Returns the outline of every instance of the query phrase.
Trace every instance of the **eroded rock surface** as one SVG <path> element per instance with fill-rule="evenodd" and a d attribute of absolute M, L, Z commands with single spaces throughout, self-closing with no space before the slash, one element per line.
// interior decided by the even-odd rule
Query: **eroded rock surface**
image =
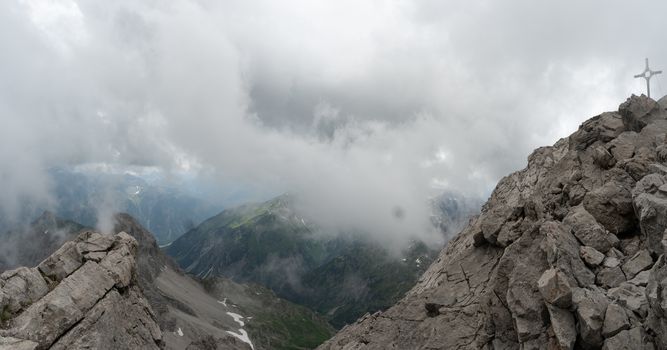
<path fill-rule="evenodd" d="M 73 241 L 68 242 L 35 268 L 23 267 L 2 273 L 0 277 L 0 349 L 160 349 L 164 347 L 161 332 L 153 312 L 138 286 L 135 259 L 138 241 L 124 232 L 114 235 L 104 235 L 88 231 L 82 233 Z"/>
<path fill-rule="evenodd" d="M 575 133 L 552 146 L 539 148 L 529 156 L 527 167 L 502 179 L 483 208 L 482 213 L 451 241 L 413 289 L 397 304 L 384 312 L 367 315 L 344 329 L 319 348 L 324 349 L 667 349 L 667 266 L 664 255 L 667 244 L 667 112 L 654 101 L 644 96 L 632 96 L 614 112 L 604 113 L 583 123 Z"/>

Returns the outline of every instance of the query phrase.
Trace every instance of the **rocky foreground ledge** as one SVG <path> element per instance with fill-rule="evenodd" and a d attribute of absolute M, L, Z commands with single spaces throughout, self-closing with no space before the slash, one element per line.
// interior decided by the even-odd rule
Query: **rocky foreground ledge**
<path fill-rule="evenodd" d="M 583 123 L 575 133 L 552 146 L 537 149 L 528 159 L 528 167 L 502 179 L 478 216 L 441 252 L 440 256 L 403 300 L 385 312 L 368 315 L 344 329 L 323 345 L 323 349 L 667 349 L 667 261 L 665 257 L 667 242 L 667 113 L 663 106 L 644 96 L 633 96 L 620 106 L 618 112 L 604 113 Z"/>
<path fill-rule="evenodd" d="M 105 235 L 93 232 L 84 232 L 73 241 L 67 242 L 57 251 L 34 268 L 23 267 L 2 273 L 0 277 L 0 350 L 66 349 L 163 349 L 162 335 L 154 314 L 138 286 L 135 261 L 137 242 L 134 238 L 123 232 L 113 235 Z"/>

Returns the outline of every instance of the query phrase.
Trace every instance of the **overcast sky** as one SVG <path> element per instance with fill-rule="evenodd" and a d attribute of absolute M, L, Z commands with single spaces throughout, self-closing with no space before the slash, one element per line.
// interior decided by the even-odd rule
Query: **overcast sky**
<path fill-rule="evenodd" d="M 50 185 L 44 170 L 52 166 L 91 163 L 159 167 L 171 173 L 208 175 L 223 186 L 249 188 L 261 193 L 298 192 L 308 213 L 325 224 L 353 226 L 387 234 L 415 230 L 427 221 L 426 198 L 448 189 L 485 197 L 501 177 L 526 165 L 526 157 L 535 147 L 550 144 L 574 131 L 582 121 L 604 111 L 613 110 L 632 93 L 643 93 L 645 84 L 632 76 L 644 70 L 644 57 L 649 57 L 655 69 L 667 68 L 667 47 L 665 43 L 667 3 L 658 1 L 454 1 L 432 0 L 395 1 L 309 0 L 264 1 L 163 0 L 10 0 L 0 2 L 0 187 L 2 212 L 11 213 L 20 197 L 50 201 Z M 667 78 L 659 75 L 653 85 L 655 97 L 667 93 Z M 391 219 L 396 206 L 406 211 L 403 220 Z"/>

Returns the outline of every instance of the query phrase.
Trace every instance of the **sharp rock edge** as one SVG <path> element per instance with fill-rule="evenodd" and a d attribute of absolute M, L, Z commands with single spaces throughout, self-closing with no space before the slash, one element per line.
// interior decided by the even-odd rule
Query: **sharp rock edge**
<path fill-rule="evenodd" d="M 607 349 L 667 349 L 667 262 L 665 258 L 667 219 L 667 114 L 664 101 L 656 102 L 644 96 L 633 95 L 614 112 L 603 113 L 583 123 L 576 132 L 552 146 L 539 148 L 529 156 L 527 168 L 506 176 L 500 181 L 480 214 L 449 243 L 411 291 L 397 304 L 384 312 L 367 315 L 342 330 L 318 349 Z"/>
<path fill-rule="evenodd" d="M 2 273 L 0 277 L 0 349 L 139 349 L 164 349 L 162 333 L 152 310 L 137 283 L 136 263 L 137 241 L 125 232 L 110 236 L 86 230 L 73 240 L 68 242 L 34 268 L 23 267 Z"/>

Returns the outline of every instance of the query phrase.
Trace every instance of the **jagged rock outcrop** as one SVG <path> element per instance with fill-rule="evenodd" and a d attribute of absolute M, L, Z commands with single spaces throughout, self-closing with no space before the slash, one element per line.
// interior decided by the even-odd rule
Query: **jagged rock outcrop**
<path fill-rule="evenodd" d="M 124 255 L 110 252 L 115 249 L 114 236 L 87 232 L 80 237 L 77 231 L 91 231 L 47 212 L 25 229 L 14 231 L 12 267 L 18 263 L 39 268 L 21 268 L 0 275 L 0 349 L 33 349 L 40 344 L 30 340 L 7 335 L 14 334 L 9 320 L 16 318 L 34 301 L 41 300 L 60 282 L 82 293 L 88 288 L 92 278 L 103 290 L 121 280 L 121 287 L 116 286 L 107 292 L 108 297 L 97 303 L 85 318 L 80 320 L 75 332 L 67 331 L 56 344 L 67 343 L 67 348 L 106 348 L 83 340 L 96 336 L 97 329 L 104 329 L 111 338 L 126 331 L 126 323 L 141 332 L 143 328 L 128 305 L 141 308 L 146 302 L 150 306 L 152 322 L 144 321 L 143 326 L 158 327 L 162 334 L 160 345 L 167 350 L 210 350 L 296 348 L 312 348 L 331 336 L 333 329 L 324 319 L 307 309 L 278 298 L 271 291 L 256 285 L 242 285 L 223 278 L 200 280 L 186 274 L 167 256 L 160 250 L 153 235 L 128 214 L 121 213 L 113 216 L 114 225 L 113 232 L 122 232 L 123 238 L 131 237 L 133 243 L 131 265 Z M 35 319 L 31 327 L 36 328 L 43 322 L 47 335 L 56 334 L 61 330 L 54 330 L 53 318 Z M 136 344 L 125 344 L 104 338 L 111 348 L 118 349 L 151 348 Z M 92 261 L 113 272 L 106 276 L 98 274 L 99 269 L 84 265 L 88 261 Z M 119 307 L 118 316 L 106 317 L 113 314 L 107 310 Z M 132 292 L 130 301 L 124 301 L 125 291 Z M 70 306 L 61 303 L 66 312 L 73 312 Z M 99 294 L 98 289 L 92 288 L 91 295 Z M 9 248 L 0 250 L 4 254 Z M 141 305 L 134 300 L 141 299 Z"/>
<path fill-rule="evenodd" d="M 529 156 L 527 167 L 502 179 L 478 216 L 445 248 L 416 285 L 400 302 L 388 310 L 365 316 L 322 345 L 322 349 L 667 349 L 667 265 L 664 254 L 667 247 L 667 113 L 664 106 L 644 96 L 632 96 L 615 112 L 604 113 L 583 123 L 575 133 L 552 146 L 539 148 Z"/>
<path fill-rule="evenodd" d="M 163 349 L 162 333 L 151 308 L 138 286 L 135 260 L 138 241 L 124 232 L 115 235 L 106 235 L 87 231 L 82 233 L 74 240 L 68 242 L 34 268 L 23 267 L 2 273 L 0 277 L 0 349 Z"/>

